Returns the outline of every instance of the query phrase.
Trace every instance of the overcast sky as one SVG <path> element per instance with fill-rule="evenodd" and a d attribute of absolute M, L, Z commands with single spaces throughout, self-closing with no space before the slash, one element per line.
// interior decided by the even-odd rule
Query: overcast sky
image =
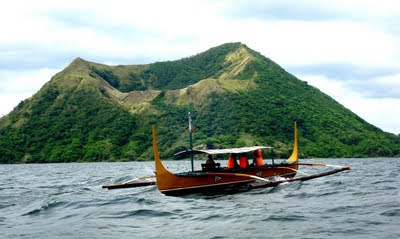
<path fill-rule="evenodd" d="M 226 42 L 241 42 L 271 59 L 299 78 L 320 89 L 369 122 L 388 132 L 400 134 L 400 1 L 370 1 L 366 0 L 326 1 L 298 1 L 294 0 L 246 1 L 112 1 L 65 0 L 57 1 L 24 1 L 14 0 L 3 2 L 0 11 L 0 116 L 8 113 L 22 100 L 37 92 L 56 72 L 60 71 L 77 57 L 96 62 L 108 64 L 140 64 L 177 59 L 190 56 Z"/>

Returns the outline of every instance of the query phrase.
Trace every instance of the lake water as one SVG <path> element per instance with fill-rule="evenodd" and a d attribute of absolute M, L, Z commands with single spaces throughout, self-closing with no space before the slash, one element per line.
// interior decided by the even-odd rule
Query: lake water
<path fill-rule="evenodd" d="M 389 238 L 400 238 L 400 159 L 380 159 L 325 159 L 301 160 L 307 162 L 336 164 L 352 166 L 352 170 L 309 181 L 288 183 L 274 188 L 259 189 L 233 194 L 207 195 L 191 195 L 183 197 L 170 197 L 162 195 L 155 186 L 112 190 L 101 189 L 101 185 L 125 181 L 129 179 L 152 174 L 154 167 L 153 162 L 60 164 L 0 165 L 0 238 L 188 238 Z M 172 161 L 165 163 L 171 171 L 177 172 L 190 167 L 190 161 Z M 325 168 L 301 167 L 300 170 L 312 173 Z M 197 166 L 202 162 L 196 162 Z"/>

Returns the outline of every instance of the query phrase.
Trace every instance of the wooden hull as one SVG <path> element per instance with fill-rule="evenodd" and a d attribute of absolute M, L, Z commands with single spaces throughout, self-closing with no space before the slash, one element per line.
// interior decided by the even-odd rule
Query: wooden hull
<path fill-rule="evenodd" d="M 296 174 L 298 168 L 297 141 L 297 129 L 295 125 L 294 149 L 291 157 L 287 160 L 287 164 L 271 165 L 266 165 L 259 167 L 251 167 L 244 169 L 222 169 L 217 171 L 207 172 L 203 172 L 199 171 L 174 174 L 167 170 L 162 163 L 159 157 L 155 128 L 153 125 L 153 142 L 156 171 L 156 180 L 157 186 L 161 193 L 168 195 L 178 195 L 182 194 L 202 192 L 211 190 L 216 191 L 223 189 L 235 187 L 245 186 L 256 181 L 256 178 L 268 178 L 278 176 L 288 178 L 293 178 Z"/>
<path fill-rule="evenodd" d="M 220 192 L 228 190 L 232 190 L 242 188 L 246 188 L 249 184 L 253 183 L 257 180 L 246 175 L 251 175 L 264 178 L 268 178 L 276 176 L 279 176 L 287 178 L 292 178 L 297 174 L 291 167 L 295 168 L 298 165 L 279 165 L 281 166 L 250 168 L 243 170 L 221 170 L 213 172 L 191 172 L 176 174 L 166 171 L 162 173 L 157 172 L 157 186 L 161 193 L 168 195 L 178 195 L 194 193 L 215 192 Z"/>

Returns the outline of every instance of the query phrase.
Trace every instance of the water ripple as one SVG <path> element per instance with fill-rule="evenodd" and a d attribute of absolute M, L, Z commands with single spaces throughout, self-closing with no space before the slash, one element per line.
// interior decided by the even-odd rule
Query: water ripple
<path fill-rule="evenodd" d="M 148 209 L 138 209 L 133 211 L 125 212 L 121 211 L 117 213 L 117 215 L 102 216 L 99 218 L 111 218 L 120 219 L 132 217 L 165 217 L 174 215 L 173 213 L 165 211 L 161 211 Z"/>
<path fill-rule="evenodd" d="M 180 238 L 184 237 L 195 238 L 400 238 L 400 180 L 399 176 L 400 159 L 320 159 L 307 161 L 322 163 L 350 165 L 353 170 L 304 182 L 296 182 L 263 189 L 235 191 L 205 195 L 195 194 L 182 197 L 168 197 L 161 194 L 155 186 L 114 190 L 105 190 L 100 187 L 105 184 L 125 181 L 152 173 L 154 162 L 111 163 L 27 165 L 0 165 L 0 218 L 1 238 Z M 166 165 L 173 171 L 179 171 L 187 162 L 166 161 Z M 301 170 L 313 174 L 320 169 L 308 167 Z M 195 167 L 200 167 L 201 162 L 195 162 Z M 380 168 L 379 172 L 370 169 Z"/>
<path fill-rule="evenodd" d="M 67 204 L 66 202 L 49 202 L 51 203 L 46 203 L 39 208 L 32 210 L 26 213 L 22 214 L 22 216 L 35 215 L 51 210 L 57 207 L 59 207 L 63 206 Z"/>
<path fill-rule="evenodd" d="M 381 215 L 391 217 L 400 217 L 400 209 L 396 209 L 392 210 L 386 211 L 380 214 Z"/>

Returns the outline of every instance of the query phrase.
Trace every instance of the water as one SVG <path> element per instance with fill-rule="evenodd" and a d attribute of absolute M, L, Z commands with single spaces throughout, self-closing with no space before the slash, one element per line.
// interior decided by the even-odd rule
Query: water
<path fill-rule="evenodd" d="M 272 188 L 259 189 L 235 194 L 215 195 L 191 195 L 183 197 L 170 197 L 160 194 L 155 186 L 114 190 L 105 190 L 100 187 L 105 184 L 121 182 L 134 178 L 151 174 L 154 169 L 153 162 L 108 163 L 25 165 L 0 165 L 0 238 L 176 238 L 180 237 L 201 238 L 400 238 L 400 159 L 319 159 L 301 161 L 310 162 L 350 165 L 353 170 L 305 182 L 295 182 Z M 190 167 L 190 162 L 165 162 L 171 171 L 178 171 L 178 167 Z M 310 172 L 323 169 L 302 167 L 303 171 Z"/>

